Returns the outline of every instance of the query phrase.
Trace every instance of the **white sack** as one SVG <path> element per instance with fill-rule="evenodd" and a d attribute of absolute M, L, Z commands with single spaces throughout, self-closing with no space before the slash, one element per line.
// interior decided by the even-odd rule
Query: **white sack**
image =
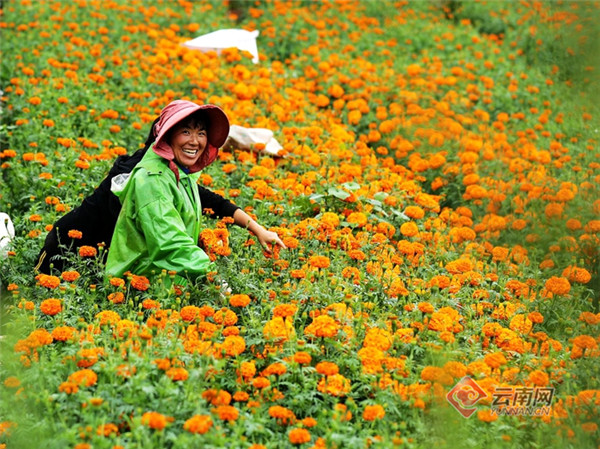
<path fill-rule="evenodd" d="M 259 34 L 259 30 L 250 31 L 239 29 L 224 29 L 212 32 L 183 43 L 184 46 L 206 52 L 209 51 L 215 51 L 219 54 L 224 49 L 232 47 L 247 51 L 253 55 L 252 62 L 259 63 L 259 56 L 256 41 L 256 39 Z"/>

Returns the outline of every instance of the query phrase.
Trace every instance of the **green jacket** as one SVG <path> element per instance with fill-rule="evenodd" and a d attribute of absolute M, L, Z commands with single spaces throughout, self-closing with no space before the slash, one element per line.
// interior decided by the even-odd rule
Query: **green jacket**
<path fill-rule="evenodd" d="M 122 190 L 113 186 L 113 191 L 119 198 L 123 206 L 119 215 L 109 249 L 106 270 L 108 274 L 119 277 L 129 270 L 132 274 L 148 276 L 153 273 L 160 274 L 161 270 L 174 271 L 180 276 L 194 278 L 213 269 L 213 264 L 207 255 L 198 245 L 202 207 L 196 183 L 201 173 L 187 174 L 180 170 L 179 183 L 168 165 L 168 161 L 149 149 L 140 162 L 134 169 Z"/>

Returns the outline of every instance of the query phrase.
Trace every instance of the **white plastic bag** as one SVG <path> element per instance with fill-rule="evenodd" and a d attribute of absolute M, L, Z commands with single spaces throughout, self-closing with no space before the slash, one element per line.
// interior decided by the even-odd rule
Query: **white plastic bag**
<path fill-rule="evenodd" d="M 5 213 L 0 213 L 0 257 L 6 257 L 7 255 L 8 247 L 15 234 L 14 230 L 14 226 L 10 217 Z"/>
<path fill-rule="evenodd" d="M 231 125 L 229 135 L 225 145 L 225 147 L 241 149 L 247 151 L 249 150 L 256 151 L 255 145 L 258 143 L 265 144 L 265 149 L 260 151 L 275 156 L 280 156 L 279 151 L 283 148 L 273 136 L 274 135 L 271 130 L 264 128 L 248 128 L 237 125 Z"/>
<path fill-rule="evenodd" d="M 249 31 L 242 29 L 224 29 L 212 32 L 183 43 L 184 46 L 206 52 L 209 51 L 215 51 L 219 54 L 223 49 L 230 48 L 237 48 L 240 50 L 248 51 L 253 57 L 252 62 L 259 63 L 259 57 L 256 40 L 259 34 L 259 30 Z"/>

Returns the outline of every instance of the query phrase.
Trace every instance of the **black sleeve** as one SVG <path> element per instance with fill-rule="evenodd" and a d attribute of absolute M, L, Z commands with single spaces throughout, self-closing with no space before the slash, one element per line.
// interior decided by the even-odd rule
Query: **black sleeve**
<path fill-rule="evenodd" d="M 221 196 L 211 191 L 200 185 L 198 185 L 201 203 L 203 209 L 202 213 L 206 216 L 205 210 L 208 209 L 213 210 L 214 214 L 209 216 L 219 218 L 228 217 L 233 217 L 236 210 L 240 208 Z"/>

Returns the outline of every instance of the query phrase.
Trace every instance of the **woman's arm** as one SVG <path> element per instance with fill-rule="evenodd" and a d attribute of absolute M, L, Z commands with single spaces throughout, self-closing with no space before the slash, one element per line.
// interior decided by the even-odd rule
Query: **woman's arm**
<path fill-rule="evenodd" d="M 262 247 L 269 253 L 271 252 L 269 245 L 270 243 L 275 244 L 282 248 L 287 248 L 277 233 L 267 230 L 253 219 L 245 212 L 241 209 L 237 209 L 233 216 L 235 224 L 246 229 L 256 236 Z"/>

